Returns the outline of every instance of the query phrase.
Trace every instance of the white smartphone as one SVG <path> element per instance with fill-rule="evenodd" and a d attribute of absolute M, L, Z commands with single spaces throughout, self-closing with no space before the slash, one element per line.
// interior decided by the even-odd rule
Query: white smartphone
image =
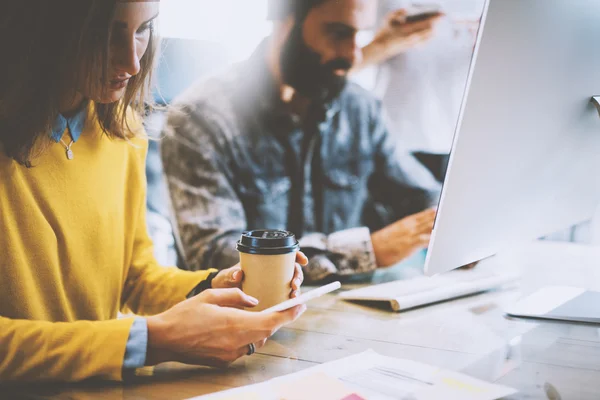
<path fill-rule="evenodd" d="M 336 290 L 341 287 L 340 281 L 337 281 L 307 292 L 293 299 L 287 300 L 274 306 L 269 308 L 260 312 L 266 313 L 273 312 L 279 312 L 284 311 L 298 305 L 302 304 Z"/>

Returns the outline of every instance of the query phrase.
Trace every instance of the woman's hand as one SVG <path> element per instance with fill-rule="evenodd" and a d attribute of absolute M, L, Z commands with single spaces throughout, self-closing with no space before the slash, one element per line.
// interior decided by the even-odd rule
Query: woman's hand
<path fill-rule="evenodd" d="M 264 313 L 244 311 L 237 308 L 250 307 L 257 305 L 257 300 L 245 294 L 238 287 L 228 289 L 210 289 L 173 307 L 164 313 L 147 318 L 148 334 L 148 347 L 146 365 L 155 365 L 163 362 L 174 361 L 190 364 L 223 367 L 228 365 L 248 353 L 250 343 L 254 343 L 256 349 L 262 347 L 268 338 L 284 325 L 293 322 L 306 310 L 306 306 L 301 305 L 285 311 L 276 313 Z"/>
<path fill-rule="evenodd" d="M 241 288 L 243 277 L 243 272 L 238 263 L 238 265 L 222 271 L 212 280 L 212 289 L 231 288 Z M 296 258 L 295 271 L 294 276 L 291 282 L 290 298 L 297 297 L 300 293 L 300 288 L 304 278 L 302 270 L 302 266 L 307 265 L 308 259 L 302 252 L 298 252 Z"/>

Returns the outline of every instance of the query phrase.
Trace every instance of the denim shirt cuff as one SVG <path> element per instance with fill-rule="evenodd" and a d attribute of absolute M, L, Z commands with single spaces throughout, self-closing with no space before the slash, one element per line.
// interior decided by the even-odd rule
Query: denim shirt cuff
<path fill-rule="evenodd" d="M 340 275 L 351 275 L 359 273 L 364 273 L 373 271 L 377 269 L 377 265 L 369 228 L 365 227 L 358 227 L 335 232 L 329 235 L 327 246 L 329 252 L 339 255 L 340 259 L 337 266 Z"/>
<path fill-rule="evenodd" d="M 146 360 L 147 353 L 148 333 L 147 322 L 145 318 L 137 317 L 134 321 L 132 325 L 126 347 L 123 365 L 123 370 L 131 370 L 144 367 Z"/>
<path fill-rule="evenodd" d="M 350 275 L 374 271 L 377 267 L 370 232 L 367 227 L 358 227 L 339 231 L 327 236 L 321 233 L 312 233 L 300 238 L 300 246 L 309 256 L 310 262 L 304 269 L 305 275 L 308 281 L 317 281 L 332 275 Z"/>

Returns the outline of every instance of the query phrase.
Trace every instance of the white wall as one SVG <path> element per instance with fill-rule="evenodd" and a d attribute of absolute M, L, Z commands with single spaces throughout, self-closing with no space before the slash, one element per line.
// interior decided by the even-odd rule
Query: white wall
<path fill-rule="evenodd" d="M 272 25 L 267 19 L 267 0 L 162 0 L 160 7 L 161 12 L 159 29 L 161 36 L 165 37 L 195 39 L 209 41 L 222 45 L 231 55 L 232 61 L 237 62 L 247 58 L 264 37 L 268 36 L 272 29 Z"/>

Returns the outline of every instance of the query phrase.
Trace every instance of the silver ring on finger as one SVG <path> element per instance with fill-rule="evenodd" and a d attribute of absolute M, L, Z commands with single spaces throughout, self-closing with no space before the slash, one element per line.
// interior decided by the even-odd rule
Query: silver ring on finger
<path fill-rule="evenodd" d="M 253 343 L 251 343 L 248 345 L 249 349 L 247 353 L 248 357 L 249 356 L 255 353 L 256 349 L 255 344 Z"/>

